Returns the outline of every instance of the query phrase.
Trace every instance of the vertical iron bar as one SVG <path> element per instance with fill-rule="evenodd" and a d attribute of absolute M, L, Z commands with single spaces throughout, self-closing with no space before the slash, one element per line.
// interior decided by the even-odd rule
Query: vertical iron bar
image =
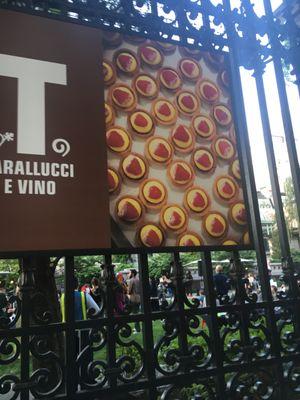
<path fill-rule="evenodd" d="M 145 358 L 147 375 L 149 383 L 149 400 L 156 400 L 157 396 L 157 391 L 155 381 L 155 370 L 154 345 L 153 330 L 151 309 L 150 296 L 149 274 L 148 265 L 148 257 L 146 253 L 141 253 L 138 257 L 139 272 L 141 289 L 141 301 L 143 316 L 143 342 L 145 354 Z"/>
<path fill-rule="evenodd" d="M 74 257 L 69 256 L 65 258 L 65 304 L 66 326 L 65 330 L 66 366 L 66 393 L 68 398 L 74 398 L 77 390 L 79 369 L 76 363 L 76 341 L 75 318 L 74 295 Z"/>

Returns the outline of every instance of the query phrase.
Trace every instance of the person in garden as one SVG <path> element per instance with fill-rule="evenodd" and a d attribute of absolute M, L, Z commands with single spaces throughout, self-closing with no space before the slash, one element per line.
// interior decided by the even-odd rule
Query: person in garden
<path fill-rule="evenodd" d="M 135 269 L 131 269 L 130 271 L 128 283 L 128 294 L 129 304 L 131 305 L 133 314 L 137 314 L 139 312 L 140 306 L 140 282 L 138 277 L 137 276 L 137 272 Z M 138 320 L 136 323 L 135 321 L 135 332 L 140 332 L 140 324 Z"/>

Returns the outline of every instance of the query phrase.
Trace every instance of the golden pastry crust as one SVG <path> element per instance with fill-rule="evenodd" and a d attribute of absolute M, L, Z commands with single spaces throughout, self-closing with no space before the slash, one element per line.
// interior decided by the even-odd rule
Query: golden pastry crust
<path fill-rule="evenodd" d="M 223 69 L 219 71 L 218 75 L 217 80 L 220 86 L 222 87 L 223 91 L 224 94 L 227 95 L 229 91 L 230 84 L 228 71 L 225 69 Z"/>
<path fill-rule="evenodd" d="M 148 99 L 152 99 L 156 97 L 157 97 L 159 90 L 159 85 L 157 81 L 149 74 L 143 73 L 141 73 L 134 78 L 133 83 L 133 87 L 138 95 L 144 98 Z"/>
<path fill-rule="evenodd" d="M 198 61 L 203 57 L 203 53 L 201 50 L 197 49 L 196 48 L 179 46 L 179 51 L 183 57 L 187 57 L 192 58 Z"/>
<path fill-rule="evenodd" d="M 115 121 L 115 112 L 112 106 L 109 104 L 105 102 L 105 120 L 106 128 L 110 127 L 110 126 L 114 125 Z"/>
<path fill-rule="evenodd" d="M 174 147 L 178 152 L 185 153 L 189 153 L 193 150 L 195 143 L 195 138 L 193 133 L 191 129 L 185 125 L 181 124 L 175 127 L 172 131 L 170 135 L 170 140 Z"/>
<path fill-rule="evenodd" d="M 156 41 L 155 44 L 164 54 L 169 55 L 173 54 L 176 50 L 177 46 L 174 44 L 166 42 L 162 42 Z"/>
<path fill-rule="evenodd" d="M 212 144 L 212 148 L 217 157 L 225 161 L 230 161 L 234 158 L 235 154 L 235 147 L 229 138 L 225 136 L 220 136 L 216 137 Z"/>
<path fill-rule="evenodd" d="M 200 140 L 205 139 L 210 141 L 213 140 L 216 135 L 216 127 L 215 123 L 212 118 L 206 115 L 202 114 L 198 114 L 193 117 L 191 125 L 196 135 Z"/>
<path fill-rule="evenodd" d="M 176 123 L 178 117 L 178 113 L 176 108 L 171 101 L 165 98 L 157 98 L 152 104 L 152 113 L 154 116 L 158 124 L 165 125 L 172 125 Z"/>
<path fill-rule="evenodd" d="M 229 238 L 224 241 L 222 243 L 223 246 L 235 246 L 239 244 L 234 240 Z"/>
<path fill-rule="evenodd" d="M 241 180 L 241 176 L 239 160 L 237 158 L 233 160 L 230 166 L 229 171 L 233 176 L 236 179 Z"/>
<path fill-rule="evenodd" d="M 115 207 L 115 213 L 117 220 L 121 221 L 128 224 L 134 224 L 141 220 L 141 219 L 143 215 L 143 208 L 142 204 L 139 199 L 133 196 L 127 195 L 125 195 L 118 199 L 118 200 Z"/>
<path fill-rule="evenodd" d="M 118 109 L 127 112 L 129 112 L 135 109 L 137 102 L 137 98 L 135 93 L 128 85 L 120 83 L 116 84 L 110 88 L 108 97 L 109 97 L 111 103 Z"/>
<path fill-rule="evenodd" d="M 200 111 L 200 108 L 201 104 L 199 98 L 191 91 L 185 90 L 181 90 L 183 91 L 178 92 L 175 99 L 175 103 L 178 109 L 180 114 L 187 117 L 191 117 L 192 116 L 196 113 Z"/>
<path fill-rule="evenodd" d="M 180 89 L 182 85 L 182 80 L 179 74 L 176 69 L 169 67 L 162 67 L 158 72 L 157 79 L 162 87 L 170 91 L 176 91 Z"/>
<path fill-rule="evenodd" d="M 139 137 L 146 138 L 154 134 L 155 127 L 154 120 L 151 114 L 146 111 L 147 110 L 138 109 L 129 114 L 127 118 L 127 122 L 129 129 L 130 132 L 138 136 Z"/>
<path fill-rule="evenodd" d="M 243 239 L 243 244 L 248 245 L 251 243 L 250 240 L 250 236 L 248 231 L 247 231 L 243 234 L 242 241 Z"/>
<path fill-rule="evenodd" d="M 121 174 L 128 179 L 132 181 L 137 181 L 137 182 L 147 177 L 148 173 L 148 166 L 146 160 L 140 154 L 134 153 L 129 153 L 129 154 L 125 156 L 122 160 L 120 164 Z"/>
<path fill-rule="evenodd" d="M 213 81 L 207 79 L 203 79 L 199 81 L 198 82 L 196 88 L 197 93 L 203 101 L 204 101 L 211 104 L 218 102 L 220 97 L 220 91 L 218 87 Z"/>
<path fill-rule="evenodd" d="M 216 167 L 216 159 L 214 153 L 209 150 L 208 148 L 204 147 L 199 147 L 194 150 L 194 151 L 191 158 L 191 163 L 195 166 L 196 170 L 202 173 L 209 173 L 209 174 L 213 173 Z"/>
<path fill-rule="evenodd" d="M 186 231 L 177 238 L 177 246 L 181 247 L 200 246 L 203 244 L 203 241 L 201 237 L 196 233 L 192 231 Z"/>
<path fill-rule="evenodd" d="M 215 239 L 219 239 L 227 235 L 228 225 L 226 218 L 222 213 L 216 211 L 212 211 L 205 216 L 203 220 L 203 231 L 207 233 L 210 237 Z"/>
<path fill-rule="evenodd" d="M 167 175 L 170 181 L 175 187 L 185 189 L 193 184 L 193 183 L 195 176 L 193 169 L 190 164 L 182 160 L 175 160 L 168 166 Z"/>
<path fill-rule="evenodd" d="M 137 243 L 143 245 L 141 246 L 149 247 L 153 248 L 160 247 L 164 244 L 165 238 L 165 234 L 163 230 L 158 224 L 150 223 L 146 223 L 142 225 L 141 225 L 139 229 L 138 230 L 136 239 Z"/>
<path fill-rule="evenodd" d="M 142 202 L 146 208 L 151 209 L 160 209 L 166 203 L 168 196 L 167 190 L 164 184 L 160 180 L 151 178 L 146 180 L 141 183 L 139 190 L 139 196 Z"/>
<path fill-rule="evenodd" d="M 197 186 L 193 186 L 186 191 L 184 198 L 184 205 L 187 211 L 195 215 L 201 216 L 209 210 L 210 204 L 211 203 L 210 198 L 206 191 L 201 187 Z"/>
<path fill-rule="evenodd" d="M 216 196 L 219 200 L 225 201 L 226 203 L 231 202 L 236 199 L 239 193 L 239 189 L 237 184 L 236 184 L 235 180 L 228 175 L 224 175 L 216 178 L 214 184 L 214 192 Z"/>
<path fill-rule="evenodd" d="M 243 201 L 237 201 L 231 205 L 229 212 L 229 215 L 232 221 L 236 224 L 241 227 L 245 227 L 248 223 L 247 218 L 247 214 L 245 205 Z"/>
<path fill-rule="evenodd" d="M 145 154 L 147 159 L 151 162 L 158 164 L 163 164 L 168 165 L 172 161 L 173 157 L 174 150 L 172 145 L 169 140 L 168 140 L 163 137 L 159 136 L 155 136 L 148 139 L 145 148 Z"/>
<path fill-rule="evenodd" d="M 215 105 L 212 110 L 212 116 L 216 122 L 216 123 L 222 127 L 227 127 L 231 125 L 232 121 L 232 115 L 230 110 L 227 105 L 223 104 L 220 103 Z"/>
<path fill-rule="evenodd" d="M 110 86 L 115 83 L 116 79 L 116 73 L 114 65 L 109 60 L 105 59 L 104 58 L 102 62 L 103 80 L 105 86 Z"/>
<path fill-rule="evenodd" d="M 140 59 L 142 64 L 146 64 L 147 66 L 151 68 L 156 69 L 160 68 L 163 63 L 164 59 L 164 57 L 161 51 L 155 46 L 146 43 L 141 45 L 138 50 L 138 55 Z"/>
<path fill-rule="evenodd" d="M 232 142 L 236 144 L 236 134 L 234 125 L 233 124 L 230 128 L 229 133 L 229 138 L 230 138 Z"/>
<path fill-rule="evenodd" d="M 186 229 L 188 221 L 188 216 L 186 212 L 183 208 L 176 204 L 169 204 L 164 206 L 160 214 L 160 223 L 162 227 L 166 230 L 170 232 L 178 233 L 182 233 Z"/>
<path fill-rule="evenodd" d="M 119 193 L 120 192 L 121 184 L 121 178 L 118 172 L 112 167 L 108 167 L 107 173 L 108 183 L 109 194 L 111 195 L 115 195 Z"/>
<path fill-rule="evenodd" d="M 136 74 L 139 70 L 139 61 L 137 56 L 135 52 L 127 49 L 119 49 L 114 55 L 113 59 L 114 63 L 114 65 L 116 65 L 118 71 L 122 74 L 124 74 L 128 76 L 132 76 Z"/>
<path fill-rule="evenodd" d="M 130 151 L 132 144 L 131 136 L 129 134 L 123 127 L 119 126 L 113 126 L 106 130 L 106 142 L 109 149 L 113 152 L 117 154 L 125 154 Z"/>
<path fill-rule="evenodd" d="M 199 80 L 197 79 L 200 79 L 202 75 L 202 71 L 201 67 L 198 62 L 197 62 L 191 58 L 183 58 L 179 61 L 178 65 L 178 69 L 180 73 L 184 80 L 186 80 L 190 82 L 195 82 Z"/>

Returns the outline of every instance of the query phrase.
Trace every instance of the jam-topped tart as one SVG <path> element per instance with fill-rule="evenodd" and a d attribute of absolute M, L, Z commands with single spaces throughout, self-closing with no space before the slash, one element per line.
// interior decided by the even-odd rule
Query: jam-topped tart
<path fill-rule="evenodd" d="M 202 114 L 198 114 L 193 117 L 192 122 L 192 127 L 196 134 L 200 139 L 204 139 L 211 140 L 215 137 L 216 133 L 216 126 L 214 121 L 208 116 Z"/>
<path fill-rule="evenodd" d="M 149 99 L 155 98 L 158 94 L 159 90 L 159 87 L 156 81 L 151 75 L 145 74 L 140 74 L 135 77 L 135 78 L 133 82 L 133 86 L 139 96 Z"/>
<path fill-rule="evenodd" d="M 241 180 L 241 176 L 239 160 L 238 159 L 234 159 L 231 164 L 230 168 L 230 172 L 233 176 L 235 178 L 239 180 Z"/>
<path fill-rule="evenodd" d="M 178 152 L 187 153 L 191 152 L 193 150 L 195 142 L 195 138 L 193 133 L 190 128 L 185 125 L 181 124 L 174 128 L 171 134 L 170 139 L 174 147 Z"/>
<path fill-rule="evenodd" d="M 104 59 L 102 63 L 103 77 L 104 84 L 107 86 L 109 86 L 115 83 L 116 79 L 116 75 L 115 68 L 111 62 L 105 59 Z"/>
<path fill-rule="evenodd" d="M 223 127 L 225 127 L 229 126 L 232 122 L 232 116 L 231 112 L 227 106 L 223 104 L 218 104 L 213 107 L 212 113 L 213 117 L 218 124 Z"/>
<path fill-rule="evenodd" d="M 141 185 L 139 195 L 143 204 L 149 209 L 157 209 L 162 207 L 166 203 L 167 199 L 167 191 L 165 185 L 160 181 L 156 179 L 146 179 Z"/>
<path fill-rule="evenodd" d="M 247 245 L 250 244 L 250 236 L 248 231 L 246 231 L 243 235 L 242 239 L 243 243 L 243 244 Z"/>
<path fill-rule="evenodd" d="M 113 104 L 119 109 L 125 111 L 132 111 L 136 106 L 137 100 L 136 95 L 130 87 L 124 84 L 115 84 L 110 90 L 109 96 Z"/>
<path fill-rule="evenodd" d="M 228 224 L 226 219 L 223 214 L 220 213 L 216 211 L 214 211 L 209 213 L 204 217 L 203 222 L 203 229 L 210 237 L 215 238 L 220 238 L 226 234 L 228 228 Z"/>
<path fill-rule="evenodd" d="M 229 246 L 238 245 L 238 244 L 235 240 L 229 239 L 225 240 L 223 243 L 222 241 L 222 245 L 227 246 Z"/>
<path fill-rule="evenodd" d="M 153 161 L 160 164 L 169 164 L 173 157 L 173 147 L 168 140 L 162 137 L 158 136 L 154 136 L 147 141 L 145 148 L 145 153 L 147 158 L 150 162 Z"/>
<path fill-rule="evenodd" d="M 123 154 L 129 151 L 131 147 L 132 143 L 132 142 L 131 138 L 129 134 L 123 127 L 119 126 L 113 126 L 106 131 L 106 142 L 108 147 L 112 152 L 120 154 Z"/>
<path fill-rule="evenodd" d="M 123 38 L 121 34 L 117 32 L 114 33 L 110 31 L 104 32 L 106 31 L 102 31 L 102 37 L 104 45 L 107 48 L 115 48 L 122 44 Z"/>
<path fill-rule="evenodd" d="M 216 52 L 206 52 L 204 58 L 205 62 L 209 68 L 213 70 L 213 71 L 217 71 L 224 68 L 224 55 Z"/>
<path fill-rule="evenodd" d="M 133 111 L 128 117 L 128 125 L 131 132 L 139 136 L 140 137 L 147 137 L 153 134 L 154 132 L 154 121 L 152 116 L 145 110 L 138 109 L 138 110 Z"/>
<path fill-rule="evenodd" d="M 194 172 L 190 164 L 182 160 L 177 160 L 175 161 L 174 161 L 169 165 L 167 173 L 168 177 L 173 185 L 177 187 L 185 189 L 193 183 L 195 177 Z"/>
<path fill-rule="evenodd" d="M 165 68 L 161 68 L 158 72 L 158 79 L 162 87 L 163 87 L 171 91 L 176 91 L 181 88 L 182 84 L 182 82 L 181 78 L 176 70 L 172 68 L 168 67 L 163 67 Z"/>
<path fill-rule="evenodd" d="M 158 98 L 160 99 L 155 100 L 153 104 L 152 105 L 152 111 L 155 118 L 158 123 L 164 125 L 171 125 L 175 123 L 177 119 L 178 115 L 177 110 L 173 104 L 168 100 L 163 98 Z"/>
<path fill-rule="evenodd" d="M 143 63 L 152 68 L 158 68 L 162 65 L 164 57 L 159 49 L 151 45 L 147 44 L 144 44 L 139 47 L 138 53 L 142 62 Z"/>
<path fill-rule="evenodd" d="M 194 246 L 199 246 L 202 244 L 202 240 L 198 234 L 194 232 L 190 231 L 187 231 L 179 236 L 177 240 L 177 246 L 185 247 Z"/>
<path fill-rule="evenodd" d="M 188 217 L 186 212 L 183 208 L 178 205 L 174 204 L 164 206 L 160 214 L 160 222 L 163 228 L 169 231 L 179 233 L 183 232 L 186 228 L 188 220 Z"/>
<path fill-rule="evenodd" d="M 197 170 L 203 173 L 209 173 L 213 172 L 216 166 L 216 162 L 214 154 L 208 149 L 205 147 L 200 147 L 196 149 L 195 150 L 192 155 L 192 163 L 196 166 Z"/>
<path fill-rule="evenodd" d="M 182 55 L 182 56 L 187 57 L 191 57 L 195 59 L 196 60 L 200 60 L 203 54 L 201 50 L 192 48 L 179 46 L 179 50 Z"/>
<path fill-rule="evenodd" d="M 235 148 L 232 142 L 225 136 L 218 136 L 212 144 L 212 146 L 217 156 L 223 160 L 228 161 L 232 159 L 234 157 L 235 153 Z"/>
<path fill-rule="evenodd" d="M 244 202 L 240 201 L 238 201 L 233 204 L 230 209 L 229 214 L 233 222 L 240 226 L 244 226 L 247 225 L 247 215 L 245 206 Z"/>
<path fill-rule="evenodd" d="M 137 197 L 127 195 L 122 197 L 117 201 L 116 206 L 116 214 L 117 218 L 123 222 L 130 223 L 135 223 L 141 219 L 143 212 L 142 204 L 141 203 Z"/>
<path fill-rule="evenodd" d="M 114 110 L 111 105 L 105 102 L 105 119 L 106 127 L 108 127 L 114 124 L 115 120 L 115 114 Z"/>
<path fill-rule="evenodd" d="M 121 184 L 121 179 L 119 173 L 114 169 L 115 168 L 109 167 L 107 171 L 108 183 L 109 194 L 117 194 L 119 191 Z"/>
<path fill-rule="evenodd" d="M 146 176 L 148 172 L 148 167 L 146 161 L 141 155 L 135 153 L 131 153 L 126 156 L 123 159 L 121 163 L 121 171 L 124 176 L 129 179 L 133 181 L 138 181 L 146 177 Z"/>
<path fill-rule="evenodd" d="M 238 189 L 237 185 L 233 179 L 229 176 L 221 176 L 216 179 L 214 183 L 214 187 L 215 193 L 218 198 L 227 202 L 230 201 L 236 197 L 238 193 Z"/>
<path fill-rule="evenodd" d="M 140 228 L 137 234 L 137 238 L 138 242 L 147 247 L 159 247 L 163 245 L 165 239 L 165 235 L 162 229 L 159 225 L 151 223 L 147 223 L 140 227 Z"/>
<path fill-rule="evenodd" d="M 226 69 L 222 69 L 224 70 L 219 71 L 217 80 L 221 87 L 226 90 L 226 94 L 229 88 L 230 83 L 229 82 L 229 75 L 227 70 Z"/>
<path fill-rule="evenodd" d="M 204 189 L 200 187 L 196 186 L 192 187 L 186 191 L 184 201 L 185 208 L 190 212 L 196 213 L 197 215 L 201 215 L 208 210 L 210 204 L 210 200 L 208 195 Z"/>
<path fill-rule="evenodd" d="M 129 76 L 132 76 L 138 72 L 139 66 L 138 60 L 136 55 L 133 51 L 126 49 L 119 49 L 114 55 L 114 63 L 117 67 L 118 71 Z"/>
<path fill-rule="evenodd" d="M 180 113 L 181 114 L 188 117 L 192 116 L 195 112 L 199 112 L 200 108 L 200 101 L 196 95 L 193 92 L 185 90 L 181 90 L 176 96 L 175 101 L 178 109 Z"/>
<path fill-rule="evenodd" d="M 201 76 L 202 74 L 202 70 L 199 64 L 194 60 L 190 58 L 183 58 L 179 61 L 178 68 L 183 78 L 188 81 L 194 82 L 198 80 Z"/>
<path fill-rule="evenodd" d="M 163 53 L 168 55 L 173 54 L 176 50 L 176 45 L 171 43 L 164 42 L 160 42 L 158 41 L 154 43 L 156 44 L 155 45 L 159 47 L 159 48 Z"/>
<path fill-rule="evenodd" d="M 220 96 L 220 93 L 219 89 L 215 83 L 209 80 L 205 79 L 202 80 L 197 83 L 197 91 L 202 100 L 203 100 L 209 103 L 214 103 L 218 101 Z"/>

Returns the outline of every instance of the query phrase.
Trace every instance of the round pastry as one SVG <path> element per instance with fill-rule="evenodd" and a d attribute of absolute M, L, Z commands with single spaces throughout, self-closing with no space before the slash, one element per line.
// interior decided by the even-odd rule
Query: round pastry
<path fill-rule="evenodd" d="M 163 53 L 168 55 L 173 54 L 176 50 L 176 45 L 171 43 L 165 42 L 161 42 L 157 41 L 155 43 Z"/>
<path fill-rule="evenodd" d="M 105 59 L 104 59 L 102 63 L 103 75 L 103 80 L 105 85 L 108 86 L 109 86 L 115 83 L 116 79 L 116 74 L 115 69 L 112 63 L 109 61 Z"/>
<path fill-rule="evenodd" d="M 179 50 L 181 54 L 185 57 L 191 57 L 195 59 L 196 60 L 200 60 L 203 54 L 201 50 L 193 48 L 187 47 L 185 47 L 179 46 Z"/>
<path fill-rule="evenodd" d="M 105 121 L 106 127 L 108 127 L 114 124 L 115 120 L 115 114 L 114 110 L 111 105 L 105 102 Z"/>
<path fill-rule="evenodd" d="M 109 96 L 113 104 L 119 109 L 125 111 L 132 111 L 136 106 L 137 100 L 136 95 L 130 87 L 124 84 L 118 84 L 114 85 L 110 90 Z"/>
<path fill-rule="evenodd" d="M 225 240 L 223 243 L 222 241 L 222 245 L 227 246 L 229 246 L 238 245 L 238 244 L 235 240 L 229 239 Z"/>
<path fill-rule="evenodd" d="M 121 184 L 121 180 L 120 176 L 116 170 L 114 168 L 110 167 L 109 167 L 107 171 L 108 179 L 108 184 L 109 194 L 117 194 L 119 191 Z"/>
<path fill-rule="evenodd" d="M 218 79 L 217 77 L 219 83 L 222 88 L 226 90 L 226 93 L 229 89 L 229 84 L 230 86 L 229 79 L 229 75 L 227 70 L 226 69 L 222 69 L 224 70 L 219 71 L 218 75 Z"/>
<path fill-rule="evenodd" d="M 194 60 L 190 58 L 183 58 L 179 61 L 178 68 L 179 70 L 182 76 L 182 77 L 188 81 L 194 82 L 198 80 L 201 76 L 202 74 L 202 70 L 198 63 Z"/>
<path fill-rule="evenodd" d="M 216 166 L 216 162 L 214 154 L 208 149 L 205 147 L 200 147 L 196 149 L 192 155 L 191 161 L 200 172 L 209 173 L 213 172 Z"/>
<path fill-rule="evenodd" d="M 233 124 L 230 128 L 229 133 L 229 138 L 233 141 L 231 142 L 236 143 L 236 134 L 235 129 Z"/>
<path fill-rule="evenodd" d="M 239 180 L 241 180 L 241 176 L 240 169 L 239 161 L 238 159 L 234 159 L 231 164 L 230 168 L 230 172 L 233 176 L 235 178 Z"/>
<path fill-rule="evenodd" d="M 202 80 L 197 83 L 197 92 L 201 98 L 203 100 L 209 103 L 214 103 L 218 101 L 220 96 L 220 93 L 219 89 L 215 83 L 209 80 L 205 79 Z"/>
<path fill-rule="evenodd" d="M 181 90 L 176 96 L 175 101 L 178 109 L 181 114 L 188 117 L 192 116 L 195 112 L 199 112 L 200 108 L 200 101 L 194 93 L 190 91 L 185 90 Z"/>
<path fill-rule="evenodd" d="M 197 114 L 199 115 L 194 116 L 192 120 L 192 127 L 196 134 L 201 139 L 205 138 L 203 139 L 211 140 L 215 137 L 216 133 L 216 126 L 213 120 L 208 116 L 201 114 Z"/>
<path fill-rule="evenodd" d="M 179 233 L 183 232 L 186 228 L 188 220 L 188 217 L 185 210 L 181 207 L 178 205 L 174 204 L 164 206 L 160 214 L 160 222 L 163 228 L 170 231 L 174 232 Z"/>
<path fill-rule="evenodd" d="M 176 126 L 172 132 L 171 135 L 170 139 L 176 150 L 183 153 L 188 153 L 192 151 L 194 147 L 195 142 L 195 138 L 193 132 L 186 126 L 182 124 L 181 124 L 177 126 Z"/>
<path fill-rule="evenodd" d="M 165 185 L 160 181 L 156 179 L 147 179 L 141 184 L 140 188 L 139 195 L 143 204 L 150 209 L 155 209 L 160 208 L 166 203 L 167 199 L 167 191 Z"/>
<path fill-rule="evenodd" d="M 138 72 L 139 66 L 138 60 L 136 55 L 133 51 L 126 49 L 119 49 L 114 55 L 114 63 L 117 67 L 118 71 L 125 74 L 129 76 L 132 76 Z"/>
<path fill-rule="evenodd" d="M 217 156 L 223 160 L 227 161 L 232 159 L 233 158 L 235 154 L 235 150 L 234 146 L 230 140 L 225 136 L 218 136 L 212 144 L 212 148 L 213 148 Z"/>
<path fill-rule="evenodd" d="M 206 192 L 203 188 L 196 186 L 192 187 L 186 191 L 184 200 L 184 204 L 187 210 L 197 214 L 197 215 L 201 215 L 208 210 L 209 204 L 210 206 L 210 201 L 209 197 Z"/>
<path fill-rule="evenodd" d="M 174 161 L 169 165 L 167 173 L 170 180 L 173 185 L 177 187 L 186 188 L 191 185 L 192 185 L 193 182 L 195 177 L 194 172 L 190 164 L 182 160 L 177 160 L 175 161 Z"/>
<path fill-rule="evenodd" d="M 140 137 L 146 137 L 151 136 L 154 132 L 154 122 L 152 117 L 147 111 L 143 110 L 134 110 L 128 117 L 128 125 L 131 132 L 139 136 Z"/>
<path fill-rule="evenodd" d="M 230 216 L 233 221 L 238 225 L 240 226 L 244 226 L 247 225 L 247 215 L 245 206 L 244 202 L 240 201 L 238 201 L 231 206 L 230 211 Z"/>
<path fill-rule="evenodd" d="M 247 231 L 243 234 L 242 241 L 243 239 L 243 244 L 248 245 L 250 244 L 250 236 L 248 231 Z"/>
<path fill-rule="evenodd" d="M 138 53 L 142 62 L 148 66 L 152 68 L 158 68 L 162 65 L 163 61 L 163 56 L 159 49 L 151 45 L 147 44 L 144 44 L 139 47 Z"/>
<path fill-rule="evenodd" d="M 218 104 L 213 107 L 213 109 L 212 113 L 213 117 L 218 124 L 223 127 L 226 127 L 230 125 L 232 121 L 232 117 L 231 112 L 227 106 L 223 104 Z"/>
<path fill-rule="evenodd" d="M 225 217 L 220 213 L 216 211 L 213 211 L 206 215 L 203 220 L 203 229 L 210 237 L 215 238 L 220 238 L 226 234 L 228 227 L 228 225 Z"/>
<path fill-rule="evenodd" d="M 165 88 L 172 91 L 175 91 L 181 88 L 182 84 L 182 81 L 178 73 L 175 69 L 168 67 L 163 67 L 165 68 L 161 68 L 158 72 L 158 79 L 161 85 Z"/>
<path fill-rule="evenodd" d="M 135 223 L 140 220 L 142 216 L 143 210 L 141 202 L 137 198 L 132 196 L 127 195 L 122 197 L 117 201 L 116 206 L 116 214 L 117 218 L 123 222 L 130 223 L 130 224 Z"/>
<path fill-rule="evenodd" d="M 204 58 L 205 62 L 209 68 L 210 68 L 214 71 L 217 71 L 224 67 L 224 55 L 216 52 L 206 52 Z"/>
<path fill-rule="evenodd" d="M 134 153 L 131 153 L 124 157 L 121 163 L 121 171 L 124 175 L 124 176 L 133 181 L 138 181 L 146 177 L 148 170 L 146 162 L 143 157 L 138 154 Z"/>
<path fill-rule="evenodd" d="M 178 117 L 177 110 L 172 103 L 168 100 L 163 98 L 158 98 L 160 99 L 155 100 L 152 106 L 152 112 L 157 122 L 163 125 L 171 125 L 175 123 Z"/>
<path fill-rule="evenodd" d="M 151 223 L 148 223 L 141 226 L 137 234 L 137 238 L 138 242 L 147 247 L 153 247 L 153 248 L 162 246 L 163 243 L 165 239 L 165 237 L 164 233 L 162 229 L 159 225 Z"/>
<path fill-rule="evenodd" d="M 158 136 L 154 136 L 147 141 L 145 148 L 145 152 L 146 156 L 149 161 L 153 161 L 160 164 L 167 164 L 172 160 L 173 156 L 173 148 L 169 141 L 166 139 L 162 137 Z"/>
<path fill-rule="evenodd" d="M 202 245 L 202 240 L 198 234 L 194 232 L 188 231 L 179 236 L 177 240 L 177 246 L 184 247 L 194 246 L 198 246 Z"/>
<path fill-rule="evenodd" d="M 103 42 L 105 47 L 109 48 L 113 48 L 117 47 L 121 44 L 123 39 L 121 34 L 117 32 L 107 31 L 102 31 L 102 36 Z"/>
<path fill-rule="evenodd" d="M 106 142 L 108 147 L 112 152 L 120 154 L 123 154 L 129 151 L 131 147 L 132 143 L 131 137 L 125 129 L 119 126 L 113 126 L 106 131 Z"/>
<path fill-rule="evenodd" d="M 227 201 L 229 201 L 235 198 L 238 193 L 238 188 L 235 182 L 231 177 L 227 176 L 221 176 L 216 179 L 214 183 L 214 187 L 215 193 L 219 199 Z"/>
<path fill-rule="evenodd" d="M 151 75 L 145 74 L 140 74 L 135 77 L 135 78 L 133 82 L 133 86 L 138 94 L 139 95 L 145 98 L 150 99 L 154 98 L 158 95 L 159 89 L 158 85 L 156 81 Z"/>

